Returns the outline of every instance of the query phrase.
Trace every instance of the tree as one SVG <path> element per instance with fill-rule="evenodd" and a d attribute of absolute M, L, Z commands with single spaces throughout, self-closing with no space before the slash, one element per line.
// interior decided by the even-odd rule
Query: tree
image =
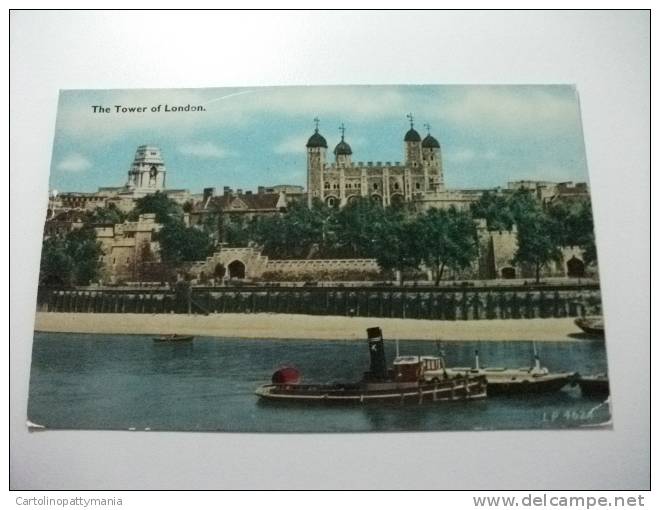
<path fill-rule="evenodd" d="M 85 223 L 90 224 L 116 224 L 123 223 L 127 218 L 127 214 L 118 209 L 112 202 L 106 207 L 99 207 L 90 212 L 88 212 L 85 219 Z"/>
<path fill-rule="evenodd" d="M 534 267 L 536 282 L 540 282 L 540 270 L 549 262 L 558 260 L 561 256 L 561 251 L 558 246 L 557 237 L 557 225 L 546 212 L 539 208 L 535 211 L 531 211 L 525 219 L 520 219 L 517 223 L 518 230 L 517 234 L 518 246 L 513 262 L 517 264 L 528 264 Z"/>
<path fill-rule="evenodd" d="M 385 212 L 382 223 L 377 226 L 375 242 L 373 246 L 374 250 L 374 255 L 380 267 L 386 271 L 400 271 L 402 284 L 406 270 L 418 270 L 421 260 L 421 252 L 419 248 L 419 242 L 421 237 L 418 227 L 418 223 L 412 218 L 403 214 L 402 208 L 387 208 Z"/>
<path fill-rule="evenodd" d="M 420 237 L 418 244 L 422 260 L 433 270 L 435 277 L 435 284 L 438 285 L 443 275 L 444 269 L 448 268 L 456 272 L 463 270 L 470 266 L 478 254 L 476 226 L 470 214 L 451 207 L 447 209 L 430 209 L 423 215 L 418 218 L 416 231 Z"/>
<path fill-rule="evenodd" d="M 505 230 L 510 231 L 514 223 L 514 219 L 510 204 L 505 196 L 485 191 L 478 200 L 470 205 L 470 209 L 473 217 L 486 220 L 488 230 Z"/>
<path fill-rule="evenodd" d="M 324 257 L 332 256 L 336 248 L 336 235 L 337 231 L 336 216 L 336 210 L 328 207 L 317 199 L 309 209 L 303 202 L 293 202 L 284 214 L 259 218 L 252 226 L 252 239 L 262 246 L 266 255 L 276 258 L 289 259 L 293 258 Z"/>
<path fill-rule="evenodd" d="M 337 214 L 337 234 L 335 242 L 335 247 L 339 256 L 348 257 L 375 257 L 375 242 L 386 220 L 386 213 L 382 205 L 366 197 L 361 197 L 342 208 Z"/>
<path fill-rule="evenodd" d="M 561 246 L 577 246 L 582 249 L 584 261 L 586 265 L 597 263 L 597 258 L 595 245 L 594 226 L 591 204 L 589 200 L 584 200 L 571 203 L 561 202 L 551 205 L 548 209 L 548 213 L 555 223 L 558 233 L 558 241 Z"/>
<path fill-rule="evenodd" d="M 62 237 L 55 237 L 47 239 L 43 242 L 39 281 L 41 285 L 87 285 L 98 278 L 101 265 L 100 259 L 102 252 L 100 245 L 97 241 L 94 228 L 83 228 L 71 231 Z"/>
<path fill-rule="evenodd" d="M 183 215 L 182 208 L 173 200 L 168 197 L 163 193 L 158 191 L 154 193 L 146 195 L 136 200 L 134 208 L 129 215 L 129 219 L 134 221 L 138 219 L 139 215 L 151 213 L 155 214 L 157 223 L 165 224 L 173 222 L 181 222 Z"/>
<path fill-rule="evenodd" d="M 506 201 L 509 212 L 515 224 L 525 220 L 531 212 L 535 212 L 539 210 L 541 206 L 533 192 L 527 189 L 520 188 L 510 195 Z"/>
<path fill-rule="evenodd" d="M 66 249 L 66 244 L 63 238 L 55 237 L 51 237 L 44 240 L 42 248 L 39 281 L 39 285 L 54 286 L 67 286 L 72 284 L 72 273 L 73 263 Z"/>
<path fill-rule="evenodd" d="M 180 222 L 176 222 L 172 221 L 164 225 L 157 236 L 160 246 L 162 260 L 168 263 L 177 265 L 183 262 L 189 262 L 203 260 L 213 252 L 214 245 L 210 237 L 203 230 L 193 227 L 187 227 Z"/>

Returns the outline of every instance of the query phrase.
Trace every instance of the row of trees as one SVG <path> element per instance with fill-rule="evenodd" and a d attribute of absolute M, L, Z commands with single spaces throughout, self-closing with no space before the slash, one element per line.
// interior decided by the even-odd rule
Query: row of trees
<path fill-rule="evenodd" d="M 91 281 L 97 279 L 100 268 L 100 259 L 102 252 L 93 228 L 84 228 L 72 231 L 61 237 L 52 237 L 44 240 L 42 248 L 39 282 L 40 285 L 62 286 L 81 285 L 87 285 Z"/>
<path fill-rule="evenodd" d="M 42 257 L 42 283 L 62 283 L 83 284 L 98 278 L 100 251 L 92 225 L 138 219 L 140 214 L 153 213 L 162 227 L 157 236 L 162 263 L 173 269 L 184 263 L 204 259 L 222 243 L 236 245 L 259 244 L 268 256 L 278 259 L 335 258 L 375 258 L 384 271 L 400 271 L 402 275 L 417 272 L 422 263 L 433 271 L 435 282 L 439 282 L 448 269 L 456 274 L 470 267 L 479 255 L 476 219 L 485 220 L 488 230 L 517 230 L 518 248 L 512 263 L 534 267 L 538 281 L 543 266 L 560 257 L 562 245 L 582 247 L 586 265 L 596 261 L 591 209 L 589 201 L 543 205 L 529 192 L 521 190 L 509 195 L 486 193 L 467 211 L 430 209 L 420 214 L 407 206 L 384 207 L 366 198 L 357 200 L 340 209 L 332 208 L 317 200 L 311 208 L 300 202 L 292 203 L 284 214 L 246 219 L 240 216 L 231 216 L 218 209 L 207 212 L 201 225 L 189 227 L 184 224 L 184 209 L 163 194 L 157 193 L 138 199 L 133 210 L 127 215 L 113 208 L 99 209 L 90 214 L 84 227 L 63 237 L 48 239 L 44 242 Z M 141 258 L 149 261 L 148 253 Z"/>
<path fill-rule="evenodd" d="M 543 267 L 561 257 L 561 246 L 577 246 L 582 248 L 586 265 L 596 262 L 592 215 L 589 201 L 543 204 L 525 189 L 508 195 L 486 193 L 466 211 L 431 209 L 421 214 L 406 206 L 384 208 L 366 198 L 355 201 L 340 209 L 330 207 L 317 200 L 310 209 L 302 203 L 292 203 L 284 215 L 254 218 L 250 220 L 229 218 L 220 211 L 212 211 L 205 217 L 204 228 L 215 239 L 234 245 L 243 245 L 251 241 L 263 247 L 265 255 L 279 259 L 332 258 L 376 258 L 383 269 L 412 272 L 422 264 L 433 270 L 436 282 L 440 280 L 448 269 L 456 273 L 469 268 L 479 254 L 475 220 L 482 219 L 489 230 L 510 231 L 516 227 L 518 248 L 512 263 L 533 267 L 538 281 Z"/>
<path fill-rule="evenodd" d="M 596 255 L 593 220 L 591 205 L 588 200 L 543 204 L 528 191 L 520 189 L 509 196 L 485 192 L 477 202 L 471 205 L 471 213 L 476 218 L 485 219 L 488 230 L 511 230 L 515 226 L 517 230 L 518 249 L 512 262 L 516 264 L 524 264 L 533 266 L 538 282 L 541 270 L 547 263 L 560 259 L 562 246 L 576 246 L 582 248 L 585 265 L 596 264 Z"/>

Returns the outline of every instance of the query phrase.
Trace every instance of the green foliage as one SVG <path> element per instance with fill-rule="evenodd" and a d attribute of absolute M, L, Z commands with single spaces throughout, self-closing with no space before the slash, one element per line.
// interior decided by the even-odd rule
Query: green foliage
<path fill-rule="evenodd" d="M 69 232 L 66 236 L 49 238 L 44 241 L 42 249 L 39 281 L 40 285 L 87 285 L 98 278 L 100 267 L 100 259 L 102 252 L 100 245 L 96 240 L 95 230 L 89 228 L 83 228 Z"/>
<path fill-rule="evenodd" d="M 193 227 L 187 227 L 181 222 L 170 221 L 166 223 L 158 234 L 158 239 L 160 243 L 161 255 L 162 260 L 168 263 L 177 264 L 194 261 L 203 260 L 213 252 L 213 242 L 203 230 Z"/>
<path fill-rule="evenodd" d="M 404 213 L 403 208 L 389 208 L 384 210 L 382 221 L 376 227 L 376 233 L 373 247 L 374 251 L 373 255 L 382 269 L 386 271 L 400 271 L 402 279 L 407 271 L 415 271 L 419 266 L 422 256 L 422 252 L 420 248 L 420 242 L 422 235 L 420 223 L 413 217 Z"/>
<path fill-rule="evenodd" d="M 107 207 L 99 207 L 90 212 L 88 212 L 85 218 L 85 223 L 90 224 L 117 224 L 125 222 L 128 215 L 116 208 L 114 204 L 111 204 Z"/>
<path fill-rule="evenodd" d="M 42 248 L 40 270 L 39 281 L 39 285 L 71 285 L 72 281 L 72 274 L 73 262 L 67 251 L 66 242 L 61 238 L 53 237 L 44 240 Z"/>
<path fill-rule="evenodd" d="M 556 221 L 545 211 L 539 208 L 517 222 L 518 234 L 517 233 L 518 247 L 513 262 L 517 264 L 528 264 L 534 267 L 537 284 L 540 280 L 540 269 L 549 262 L 558 260 L 561 256 L 558 239 L 561 235 Z"/>
<path fill-rule="evenodd" d="M 136 200 L 134 208 L 129 215 L 130 221 L 136 221 L 140 214 L 155 213 L 157 223 L 165 224 L 182 221 L 183 212 L 181 207 L 174 201 L 158 191 L 155 193 L 147 195 Z"/>
<path fill-rule="evenodd" d="M 348 204 L 337 213 L 337 228 L 338 234 L 335 240 L 335 245 L 338 255 L 342 257 L 375 257 L 377 252 L 377 243 L 381 234 L 388 231 L 387 224 L 388 220 L 386 210 L 378 203 L 364 196 Z"/>
<path fill-rule="evenodd" d="M 337 211 L 317 201 L 310 209 L 303 202 L 295 202 L 290 205 L 286 213 L 282 215 L 263 217 L 252 223 L 251 227 L 252 239 L 264 247 L 264 253 L 269 256 L 282 259 L 305 258 L 312 256 L 328 256 L 336 250 Z"/>
<path fill-rule="evenodd" d="M 417 219 L 417 231 L 420 237 L 418 244 L 422 259 L 434 272 L 436 285 L 441 281 L 445 267 L 457 272 L 468 268 L 478 255 L 477 236 L 476 227 L 470 214 L 451 207 L 445 210 L 431 209 Z"/>
<path fill-rule="evenodd" d="M 471 204 L 470 210 L 474 218 L 485 219 L 489 230 L 510 231 L 515 221 L 509 202 L 505 196 L 489 192 L 485 192 L 477 202 Z"/>
<path fill-rule="evenodd" d="M 583 251 L 583 257 L 586 265 L 592 264 L 597 262 L 594 233 L 594 228 L 591 204 L 590 201 L 581 201 L 574 203 L 568 203 L 562 202 L 549 206 L 547 211 L 550 218 L 555 222 L 557 235 L 556 239 L 559 244 L 563 246 L 579 246 Z"/>
<path fill-rule="evenodd" d="M 531 215 L 535 214 L 541 210 L 541 205 L 532 191 L 524 189 L 519 189 L 507 198 L 507 206 L 514 223 L 518 224 L 519 222 L 523 221 Z"/>

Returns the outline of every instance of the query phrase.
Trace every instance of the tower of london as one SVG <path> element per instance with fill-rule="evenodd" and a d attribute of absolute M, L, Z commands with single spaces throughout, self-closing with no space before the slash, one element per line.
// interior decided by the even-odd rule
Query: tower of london
<path fill-rule="evenodd" d="M 413 118 L 409 113 L 410 128 L 404 135 L 404 162 L 352 162 L 352 148 L 345 139 L 345 128 L 341 126 L 341 139 L 333 150 L 334 162 L 327 162 L 327 141 L 319 131 L 317 118 L 315 131 L 307 142 L 307 178 L 308 206 L 315 200 L 320 200 L 330 206 L 343 206 L 359 197 L 367 197 L 385 206 L 414 201 L 422 201 L 445 191 L 441 150 L 438 140 L 431 135 L 429 126 L 427 135 L 423 140 L 414 127 Z"/>

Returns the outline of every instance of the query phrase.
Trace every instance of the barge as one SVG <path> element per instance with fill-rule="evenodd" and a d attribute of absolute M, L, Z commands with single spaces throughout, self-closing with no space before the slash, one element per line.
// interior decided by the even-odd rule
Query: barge
<path fill-rule="evenodd" d="M 535 348 L 534 357 L 534 364 L 530 367 L 515 368 L 495 367 L 481 367 L 478 350 L 475 350 L 475 362 L 473 367 L 445 367 L 443 357 L 426 357 L 427 360 L 437 360 L 437 364 L 442 365 L 436 370 L 425 370 L 425 378 L 429 380 L 442 377 L 456 377 L 462 374 L 472 376 L 483 376 L 487 382 L 488 396 L 501 395 L 510 395 L 557 392 L 568 384 L 574 381 L 579 374 L 565 371 L 552 372 L 547 368 L 542 366 Z"/>
<path fill-rule="evenodd" d="M 592 316 L 590 317 L 580 317 L 575 319 L 574 323 L 587 335 L 592 337 L 603 338 L 605 334 L 604 327 L 604 322 L 602 316 Z"/>

